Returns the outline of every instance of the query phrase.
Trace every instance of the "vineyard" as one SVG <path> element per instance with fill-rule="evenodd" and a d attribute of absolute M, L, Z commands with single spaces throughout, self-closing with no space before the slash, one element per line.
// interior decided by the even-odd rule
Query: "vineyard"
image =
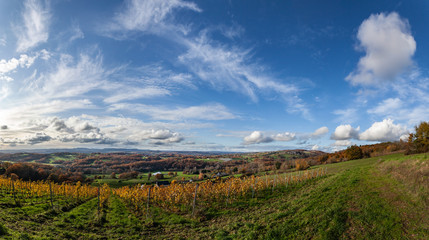
<path fill-rule="evenodd" d="M 0 178 L 0 185 L 1 195 L 12 197 L 16 206 L 36 203 L 45 200 L 50 204 L 53 210 L 58 206 L 68 203 L 70 204 L 88 201 L 93 198 L 97 198 L 97 207 L 98 211 L 102 210 L 108 201 L 110 195 L 112 194 L 123 200 L 132 211 L 139 215 L 149 213 L 149 209 L 151 205 L 175 212 L 185 211 L 190 209 L 194 212 L 197 199 L 199 206 L 209 207 L 223 202 L 226 205 L 240 198 L 244 198 L 250 194 L 252 198 L 256 196 L 258 192 L 267 189 L 274 191 L 276 187 L 284 186 L 318 177 L 326 174 L 326 170 L 319 168 L 318 170 L 299 172 L 295 175 L 269 175 L 262 177 L 257 177 L 253 176 L 245 178 L 238 178 L 218 179 L 214 181 L 206 181 L 199 183 L 173 183 L 167 186 L 137 185 L 131 187 L 127 186 L 116 189 L 111 189 L 107 184 L 97 187 L 86 185 L 82 185 L 79 181 L 75 184 L 58 184 L 48 181 L 36 181 L 34 182 L 8 178 Z"/>
<path fill-rule="evenodd" d="M 112 193 L 123 199 L 132 210 L 138 213 L 148 213 L 148 208 L 151 204 L 164 209 L 175 212 L 183 212 L 195 211 L 195 206 L 196 202 L 203 207 L 211 207 L 223 204 L 227 205 L 235 200 L 242 199 L 247 197 L 254 198 L 258 192 L 268 189 L 274 190 L 278 187 L 283 187 L 295 183 L 300 182 L 321 176 L 326 174 L 326 169 L 321 168 L 311 171 L 299 172 L 294 175 L 287 174 L 279 175 L 271 175 L 260 177 L 253 176 L 245 178 L 229 178 L 225 180 L 211 181 L 207 181 L 200 183 L 190 183 L 182 184 L 173 182 L 171 185 L 159 187 L 145 186 L 122 187 L 118 189 L 114 189 Z"/>

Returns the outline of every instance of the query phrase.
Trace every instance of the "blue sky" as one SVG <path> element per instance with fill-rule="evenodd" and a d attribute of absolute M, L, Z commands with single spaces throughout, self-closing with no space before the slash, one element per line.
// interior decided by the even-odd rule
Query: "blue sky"
<path fill-rule="evenodd" d="M 166 150 L 236 151 L 263 151 L 298 148 L 337 151 L 348 146 L 404 139 L 418 123 L 429 119 L 429 100 L 428 43 L 429 3 L 425 1 L 205 1 L 159 0 L 97 1 L 26 0 L 26 1 L 0 1 L 0 149 L 70 148 L 77 147 L 100 148 L 109 147 Z"/>

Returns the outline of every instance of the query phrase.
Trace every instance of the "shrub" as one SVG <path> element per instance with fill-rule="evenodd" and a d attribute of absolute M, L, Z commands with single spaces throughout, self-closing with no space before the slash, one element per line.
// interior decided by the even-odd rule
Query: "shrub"
<path fill-rule="evenodd" d="M 155 177 L 157 179 L 164 179 L 164 175 L 162 174 L 156 174 Z"/>
<path fill-rule="evenodd" d="M 310 166 L 306 160 L 302 159 L 298 160 L 295 161 L 296 170 L 304 170 L 310 167 Z"/>
<path fill-rule="evenodd" d="M 359 159 L 363 158 L 363 152 L 361 148 L 355 145 L 348 147 L 345 151 L 345 157 L 349 160 Z"/>
<path fill-rule="evenodd" d="M 128 172 L 120 174 L 118 177 L 121 179 L 126 179 L 137 178 L 138 174 L 138 172 L 134 171 L 130 172 Z"/>
<path fill-rule="evenodd" d="M 0 236 L 2 236 L 8 234 L 7 228 L 0 223 Z"/>

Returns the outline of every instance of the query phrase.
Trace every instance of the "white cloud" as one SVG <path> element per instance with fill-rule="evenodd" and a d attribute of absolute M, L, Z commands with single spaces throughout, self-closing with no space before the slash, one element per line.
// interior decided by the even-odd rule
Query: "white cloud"
<path fill-rule="evenodd" d="M 397 141 L 402 137 L 409 134 L 409 133 L 406 127 L 399 124 L 394 124 L 392 119 L 385 119 L 381 122 L 376 122 L 372 124 L 372 126 L 361 134 L 360 135 L 360 140 L 375 141 Z"/>
<path fill-rule="evenodd" d="M 355 139 L 359 139 L 359 133 L 360 127 L 354 128 L 350 125 L 341 125 L 336 128 L 334 133 L 331 135 L 331 139 L 338 140 L 344 140 Z"/>
<path fill-rule="evenodd" d="M 412 58 L 416 49 L 416 43 L 411 33 L 409 24 L 406 19 L 402 19 L 395 11 L 387 15 L 383 13 L 377 14 L 373 14 L 360 25 L 357 37 L 360 42 L 360 46 L 367 54 L 360 59 L 356 70 L 348 75 L 345 79 L 355 85 L 375 85 L 387 80 L 392 80 L 412 65 Z"/>
<path fill-rule="evenodd" d="M 56 67 L 56 70 L 47 74 L 43 74 L 32 82 L 28 84 L 28 89 L 40 97 L 45 99 L 62 98 L 74 97 L 79 96 L 100 87 L 104 84 L 106 79 L 109 74 L 103 67 L 102 62 L 102 57 L 99 55 L 92 59 L 89 55 L 82 54 L 77 62 L 74 58 L 68 55 L 62 55 Z"/>
<path fill-rule="evenodd" d="M 316 144 L 312 146 L 311 149 L 312 150 L 319 150 L 320 148 L 320 146 Z"/>
<path fill-rule="evenodd" d="M 169 95 L 171 94 L 169 90 L 160 88 L 158 87 L 136 88 L 130 87 L 123 87 L 116 93 L 114 93 L 110 96 L 104 99 L 104 102 L 109 103 L 113 103 L 130 100 L 137 99 L 150 98 L 164 96 Z"/>
<path fill-rule="evenodd" d="M 232 113 L 224 106 L 220 104 L 214 103 L 216 104 L 210 104 L 197 106 L 183 107 L 172 108 L 168 108 L 157 106 L 153 106 L 141 104 L 112 104 L 110 110 L 130 110 L 135 112 L 139 112 L 150 116 L 154 119 L 176 121 L 188 119 L 215 120 L 222 120 L 233 119 L 237 117 Z"/>
<path fill-rule="evenodd" d="M 336 140 L 334 144 L 332 146 L 342 147 L 347 146 L 351 146 L 352 144 L 353 143 L 349 140 Z"/>
<path fill-rule="evenodd" d="M 18 39 L 17 44 L 17 52 L 23 52 L 40 44 L 47 41 L 49 36 L 48 30 L 51 18 L 50 10 L 48 6 L 42 4 L 41 1 L 33 0 L 28 0 L 24 2 L 24 9 L 22 13 L 23 24 L 16 28 L 16 34 Z"/>
<path fill-rule="evenodd" d="M 156 129 L 152 129 L 150 130 L 146 130 L 142 132 L 141 133 L 142 139 L 145 140 L 150 140 L 150 143 L 155 145 L 159 145 L 182 142 L 184 139 L 180 134 L 176 132 L 171 132 L 173 131 L 165 129 L 161 129 L 155 130 Z"/>
<path fill-rule="evenodd" d="M 0 60 L 0 77 L 4 77 L 9 79 L 9 81 L 14 80 L 13 79 L 4 75 L 4 74 L 15 71 L 18 67 L 24 68 L 28 68 L 33 64 L 35 60 L 38 56 L 33 56 L 31 57 L 25 54 L 21 54 L 19 58 L 13 58 L 9 60 L 3 59 Z"/>
<path fill-rule="evenodd" d="M 254 131 L 249 135 L 243 138 L 244 142 L 243 143 L 247 145 L 248 144 L 249 144 L 268 143 L 273 141 L 274 140 L 270 137 L 265 137 L 263 133 L 259 131 Z"/>
<path fill-rule="evenodd" d="M 390 115 L 395 113 L 398 109 L 402 108 L 403 104 L 403 102 L 398 98 L 390 98 L 386 99 L 380 103 L 379 103 L 377 107 L 373 108 L 368 110 L 368 113 L 382 115 Z"/>
<path fill-rule="evenodd" d="M 73 23 L 72 28 L 71 26 L 70 33 L 69 42 L 73 42 L 73 41 L 78 39 L 82 39 L 84 38 L 84 34 L 77 23 Z"/>
<path fill-rule="evenodd" d="M 276 141 L 291 141 L 295 139 L 296 138 L 296 134 L 295 133 L 285 132 L 284 133 L 280 133 L 272 136 L 271 138 Z"/>
<path fill-rule="evenodd" d="M 328 133 L 329 131 L 329 129 L 325 126 L 323 127 L 322 127 L 316 130 L 312 133 L 312 137 L 317 138 L 322 136 Z"/>
<path fill-rule="evenodd" d="M 0 37 L 0 46 L 6 46 L 7 42 L 5 34 L 4 36 Z"/>
<path fill-rule="evenodd" d="M 264 73 L 264 68 L 256 64 L 248 63 L 250 59 L 249 50 L 242 50 L 237 48 L 224 46 L 214 46 L 204 33 L 197 40 L 184 40 L 184 44 L 188 46 L 188 51 L 179 57 L 180 61 L 185 64 L 201 79 L 208 82 L 213 86 L 219 89 L 226 89 L 231 90 L 245 94 L 255 101 L 257 100 L 256 92 L 259 90 L 267 90 L 276 92 L 286 96 L 292 96 L 299 91 L 294 85 L 283 84 L 276 81 Z"/>
<path fill-rule="evenodd" d="M 116 14 L 114 23 L 110 24 L 109 29 L 111 31 L 121 31 L 125 30 L 130 31 L 151 31 L 158 32 L 164 25 L 164 23 L 174 10 L 179 9 L 189 9 L 198 12 L 202 10 L 198 8 L 196 4 L 189 2 L 178 0 L 127 0 L 125 6 L 122 11 L 121 11 Z"/>

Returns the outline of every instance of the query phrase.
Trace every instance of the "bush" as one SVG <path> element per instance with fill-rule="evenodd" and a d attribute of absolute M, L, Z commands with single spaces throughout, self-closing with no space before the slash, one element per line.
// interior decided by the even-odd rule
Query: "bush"
<path fill-rule="evenodd" d="M 137 178 L 137 177 L 139 173 L 136 171 L 131 171 L 133 172 L 128 172 L 120 174 L 118 177 L 121 179 L 128 179 Z"/>
<path fill-rule="evenodd" d="M 360 159 L 364 157 L 363 152 L 361 148 L 355 145 L 348 147 L 345 151 L 345 157 L 349 160 Z"/>
<path fill-rule="evenodd" d="M 296 170 L 304 170 L 310 167 L 310 166 L 306 160 L 302 159 L 298 160 L 295 161 Z"/>
<path fill-rule="evenodd" d="M 2 236 L 8 234 L 7 228 L 0 223 L 0 236 Z"/>
<path fill-rule="evenodd" d="M 162 174 L 156 174 L 155 177 L 157 179 L 164 179 L 164 175 Z"/>

